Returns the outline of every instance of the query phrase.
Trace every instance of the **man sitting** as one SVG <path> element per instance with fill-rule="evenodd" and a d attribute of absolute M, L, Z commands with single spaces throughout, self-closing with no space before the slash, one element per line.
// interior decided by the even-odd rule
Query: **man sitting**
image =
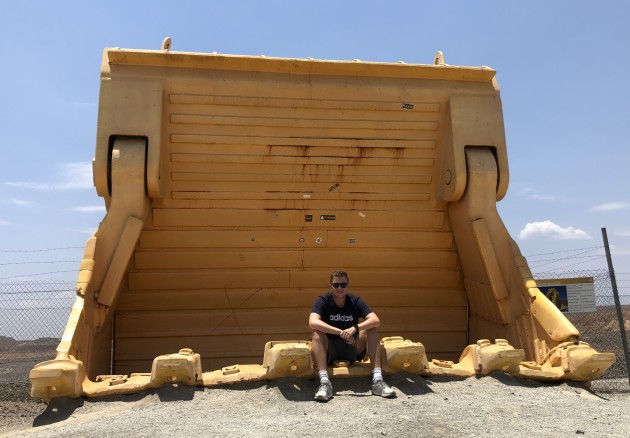
<path fill-rule="evenodd" d="M 328 401 L 333 395 L 332 386 L 327 371 L 327 365 L 336 360 L 346 360 L 352 362 L 363 360 L 367 353 L 373 368 L 372 393 L 384 397 L 395 397 L 396 393 L 391 387 L 384 382 L 381 369 L 380 341 L 377 328 L 380 324 L 379 318 L 363 299 L 348 292 L 349 279 L 347 273 L 342 271 L 334 271 L 330 277 L 330 291 L 316 299 L 309 317 L 309 327 L 313 330 L 312 345 L 312 352 L 315 364 L 319 373 L 320 385 L 314 399 L 318 401 Z M 359 318 L 364 319 L 359 324 Z"/>

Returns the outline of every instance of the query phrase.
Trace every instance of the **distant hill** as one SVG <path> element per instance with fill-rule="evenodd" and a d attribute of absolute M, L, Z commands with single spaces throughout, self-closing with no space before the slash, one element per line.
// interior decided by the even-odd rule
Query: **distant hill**
<path fill-rule="evenodd" d="M 0 348 L 8 348 L 14 346 L 17 341 L 14 339 L 10 337 L 0 336 Z"/>
<path fill-rule="evenodd" d="M 24 352 L 41 351 L 54 350 L 61 339 L 55 338 L 40 338 L 33 340 L 16 340 L 12 337 L 0 336 L 0 351 L 26 351 Z"/>

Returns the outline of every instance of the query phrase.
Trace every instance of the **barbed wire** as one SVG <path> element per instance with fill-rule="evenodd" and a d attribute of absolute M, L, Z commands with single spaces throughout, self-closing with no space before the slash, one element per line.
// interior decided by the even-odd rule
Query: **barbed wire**
<path fill-rule="evenodd" d="M 530 263 L 546 262 L 550 262 L 551 263 L 561 261 L 561 260 L 576 259 L 584 258 L 591 259 L 595 257 L 600 257 L 600 255 L 593 255 L 589 256 L 578 256 L 559 258 L 549 259 L 533 260 L 529 260 Z"/>
<path fill-rule="evenodd" d="M 569 250 L 565 250 L 541 253 L 524 256 L 530 265 L 533 272 L 537 274 L 545 274 L 582 264 L 596 261 L 601 259 L 605 259 L 606 255 L 583 255 L 597 250 L 604 249 L 604 246 L 594 246 L 592 247 L 586 247 Z M 573 260 L 577 260 L 578 259 L 586 259 L 581 261 L 542 271 L 536 271 L 536 270 L 546 266 L 561 263 L 562 261 Z M 550 255 L 566 254 L 567 253 L 573 253 L 575 254 L 565 257 L 551 258 L 536 260 L 535 257 Z M 614 272 L 617 278 L 630 275 L 628 272 Z M 629 280 L 619 280 L 618 278 L 617 282 L 623 282 Z"/>
<path fill-rule="evenodd" d="M 546 271 L 540 271 L 540 273 L 553 272 L 560 269 L 564 269 L 589 262 L 601 259 L 601 258 L 605 258 L 605 256 L 601 256 L 599 257 L 593 258 L 589 260 L 582 261 L 570 264 L 564 265 L 562 267 L 548 270 Z M 535 269 L 539 268 L 542 266 L 546 266 L 554 263 L 547 263 L 541 266 L 533 267 L 532 266 L 532 270 Z"/>
<path fill-rule="evenodd" d="M 20 307 L 3 307 L 2 311 L 31 311 L 36 309 L 37 311 L 56 310 L 61 310 L 63 311 L 68 310 L 69 312 L 68 306 L 59 306 L 55 307 L 41 306 L 33 307 L 24 306 Z"/>
<path fill-rule="evenodd" d="M 81 261 L 78 259 L 74 260 L 54 260 L 10 261 L 0 263 L 0 268 L 5 267 L 36 265 L 44 265 L 67 264 L 73 263 L 78 265 Z M 55 251 L 61 251 L 83 249 L 83 247 L 75 246 L 68 246 L 66 247 L 60 247 L 22 250 L 0 250 L 0 255 L 17 254 L 28 254 L 49 253 Z M 34 272 L 15 275 L 11 275 L 0 277 L 0 281 L 18 279 L 27 279 L 32 277 L 59 274 L 78 272 L 78 268 L 71 270 L 61 270 L 42 272 Z"/>
<path fill-rule="evenodd" d="M 582 251 L 570 256 L 558 258 L 541 260 L 539 261 L 544 261 L 553 260 L 553 262 L 556 262 L 564 260 L 568 260 L 577 258 L 594 257 L 604 257 L 601 254 L 589 256 L 579 257 L 594 251 L 594 247 L 588 248 L 578 249 L 570 251 L 562 251 L 557 253 L 573 252 L 574 253 L 577 251 Z M 529 256 L 525 258 L 531 259 L 537 256 Z M 536 263 L 538 260 L 531 260 L 530 263 Z M 544 255 L 552 255 L 552 253 L 548 253 Z"/>
<path fill-rule="evenodd" d="M 566 250 L 551 252 L 537 254 L 527 255 L 523 257 L 527 257 L 525 258 L 535 257 L 543 255 L 549 255 L 558 254 L 562 253 L 579 251 L 586 250 L 602 249 L 605 247 L 601 246 L 594 246 L 596 247 L 591 247 L 579 248 L 571 250 Z"/>
<path fill-rule="evenodd" d="M 63 287 L 62 289 L 47 289 L 43 290 L 39 289 L 32 291 L 39 293 L 49 293 L 62 292 L 68 290 L 62 286 L 73 285 L 76 283 L 74 281 L 60 280 L 52 280 L 50 281 L 44 281 L 44 283 L 54 283 L 58 287 Z M 22 287 L 26 285 L 30 285 L 34 282 L 30 281 L 24 281 L 22 282 L 6 282 L 0 283 L 0 288 L 9 286 L 18 287 Z M 19 293 L 19 292 L 3 292 L 8 294 Z M 4 294 L 1 290 L 0 294 Z"/>
<path fill-rule="evenodd" d="M 7 301 L 2 299 L 3 296 L 23 295 L 30 294 L 43 294 L 68 293 L 72 292 L 73 294 L 77 292 L 74 287 L 68 287 L 67 289 L 49 290 L 41 291 L 43 290 L 28 291 L 4 292 L 0 291 L 0 302 Z M 33 301 L 37 300 L 37 298 L 28 297 L 28 301 Z M 47 300 L 51 298 L 46 297 L 44 298 L 39 298 L 42 300 Z M 74 286 L 74 284 L 71 285 Z"/>
<path fill-rule="evenodd" d="M 78 265 L 79 261 L 77 260 L 66 260 L 62 261 L 42 261 L 20 262 L 16 262 L 0 263 L 0 266 L 17 265 L 39 264 L 45 264 L 66 263 L 77 263 Z"/>
<path fill-rule="evenodd" d="M 29 250 L 0 250 L 0 253 L 28 253 L 45 252 L 62 250 L 77 249 L 82 249 L 85 247 L 58 247 L 56 248 L 37 249 Z"/>
<path fill-rule="evenodd" d="M 584 259 L 586 260 L 579 261 L 571 264 L 565 265 L 564 264 L 562 269 L 565 267 L 572 266 L 584 263 L 596 261 L 606 257 L 604 256 L 582 256 L 578 257 L 574 257 L 553 260 L 546 263 L 536 264 L 536 261 L 531 261 L 530 263 L 533 269 L 539 268 L 550 265 L 557 264 L 561 262 L 566 261 L 580 259 Z"/>
<path fill-rule="evenodd" d="M 78 270 L 62 270 L 60 271 L 55 271 L 39 273 L 27 274 L 18 275 L 6 277 L 0 277 L 0 280 L 14 279 L 17 278 L 26 278 L 36 276 L 55 274 L 59 273 L 63 273 L 78 272 Z"/>
<path fill-rule="evenodd" d="M 602 247 L 589 247 L 587 248 L 579 248 L 572 250 L 565 250 L 554 253 L 547 253 L 535 255 L 530 255 L 525 257 L 529 258 L 533 258 L 542 255 L 548 255 L 561 254 L 569 252 L 573 253 L 578 252 L 577 254 L 573 256 L 566 257 L 564 258 L 569 258 L 574 257 L 580 255 L 589 253 L 601 248 Z"/>

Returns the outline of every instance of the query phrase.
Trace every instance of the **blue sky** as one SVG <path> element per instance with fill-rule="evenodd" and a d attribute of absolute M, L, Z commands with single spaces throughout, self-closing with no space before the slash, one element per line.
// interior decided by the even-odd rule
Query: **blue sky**
<path fill-rule="evenodd" d="M 447 64 L 496 68 L 503 103 L 511 181 L 507 195 L 498 208 L 508 229 L 535 271 L 605 268 L 600 229 L 606 226 L 618 277 L 630 272 L 630 89 L 627 82 L 630 69 L 630 3 L 623 1 L 592 2 L 582 1 L 450 1 L 436 2 L 408 1 L 208 1 L 153 2 L 0 1 L 0 93 L 3 102 L 0 124 L 0 282 L 50 278 L 75 281 L 84 243 L 104 216 L 104 205 L 92 186 L 91 167 L 95 142 L 101 54 L 104 47 L 158 49 L 165 35 L 173 38 L 172 50 L 286 57 L 419 63 L 431 63 L 436 50 L 443 51 Z"/>

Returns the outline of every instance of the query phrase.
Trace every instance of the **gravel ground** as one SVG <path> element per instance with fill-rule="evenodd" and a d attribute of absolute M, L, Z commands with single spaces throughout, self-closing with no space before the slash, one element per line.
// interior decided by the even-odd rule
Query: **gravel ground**
<path fill-rule="evenodd" d="M 318 383 L 313 380 L 288 379 L 209 388 L 193 388 L 185 386 L 171 385 L 138 394 L 92 399 L 57 399 L 46 405 L 28 398 L 24 395 L 29 383 L 2 386 L 3 397 L 0 401 L 0 436 L 65 437 L 166 437 L 191 435 L 233 437 L 322 437 L 382 436 L 487 437 L 523 436 L 544 437 L 588 436 L 595 437 L 630 437 L 630 393 L 595 394 L 581 384 L 570 383 L 548 384 L 514 378 L 497 372 L 489 376 L 460 379 L 437 377 L 426 378 L 407 374 L 387 375 L 387 380 L 399 391 L 396 399 L 384 399 L 371 395 L 368 379 L 333 379 L 335 397 L 327 403 L 316 403 L 312 399 Z M 13 401 L 5 395 L 13 391 Z"/>

